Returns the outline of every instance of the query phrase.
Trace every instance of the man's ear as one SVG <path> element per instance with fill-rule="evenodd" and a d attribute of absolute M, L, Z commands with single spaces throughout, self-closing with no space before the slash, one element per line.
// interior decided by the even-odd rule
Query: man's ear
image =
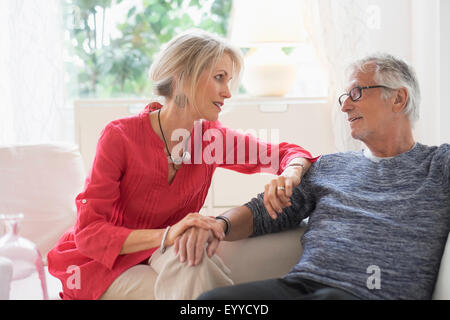
<path fill-rule="evenodd" d="M 404 87 L 402 87 L 398 89 L 397 88 L 396 92 L 392 98 L 393 100 L 393 111 L 397 113 L 403 111 L 406 106 L 409 97 L 407 89 Z"/>

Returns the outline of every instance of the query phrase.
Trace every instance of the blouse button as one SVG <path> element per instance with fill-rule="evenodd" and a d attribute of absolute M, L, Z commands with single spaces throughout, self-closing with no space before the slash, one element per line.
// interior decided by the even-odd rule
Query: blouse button
<path fill-rule="evenodd" d="M 82 202 L 84 204 L 88 203 L 87 202 L 87 200 L 86 199 L 82 199 L 81 203 Z"/>

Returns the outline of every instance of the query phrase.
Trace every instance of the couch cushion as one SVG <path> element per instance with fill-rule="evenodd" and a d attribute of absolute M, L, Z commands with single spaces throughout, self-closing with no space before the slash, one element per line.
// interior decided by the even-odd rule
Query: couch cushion
<path fill-rule="evenodd" d="M 62 234 L 66 230 L 74 223 L 76 216 L 75 197 L 82 189 L 85 177 L 83 162 L 77 146 L 70 144 L 41 144 L 37 145 L 4 146 L 0 148 L 0 213 L 15 213 L 22 212 L 25 216 L 20 225 L 20 235 L 33 241 L 38 247 L 44 257 Z M 0 233 L 4 232 L 2 227 Z"/>
<path fill-rule="evenodd" d="M 217 253 L 231 271 L 231 278 L 237 284 L 245 282 L 262 280 L 285 276 L 290 270 L 299 260 L 302 254 L 301 238 L 305 230 L 304 224 L 302 227 L 277 233 L 271 234 L 229 242 L 225 241 L 221 242 L 218 248 Z"/>

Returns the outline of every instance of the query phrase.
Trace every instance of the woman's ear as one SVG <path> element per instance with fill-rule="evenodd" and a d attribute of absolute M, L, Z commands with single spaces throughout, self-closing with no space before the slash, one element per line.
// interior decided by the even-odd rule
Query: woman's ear
<path fill-rule="evenodd" d="M 406 106 L 407 102 L 409 97 L 407 89 L 404 87 L 402 87 L 398 89 L 397 88 L 396 92 L 393 97 L 393 111 L 397 113 L 403 111 Z"/>

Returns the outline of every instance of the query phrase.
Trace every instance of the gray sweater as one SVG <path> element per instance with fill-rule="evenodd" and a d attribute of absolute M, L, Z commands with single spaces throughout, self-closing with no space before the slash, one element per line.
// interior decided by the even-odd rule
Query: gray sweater
<path fill-rule="evenodd" d="M 450 230 L 450 145 L 445 144 L 435 148 L 416 143 L 413 149 L 398 156 L 377 162 L 364 156 L 362 151 L 324 155 L 313 165 L 291 197 L 292 206 L 284 209 L 276 221 L 271 219 L 264 207 L 262 193 L 245 205 L 252 210 L 254 218 L 254 236 L 275 232 L 299 226 L 303 219 L 309 217 L 306 230 L 302 239 L 303 251 L 301 259 L 285 277 L 291 279 L 305 278 L 345 290 L 363 299 L 431 299 L 447 237 Z"/>

